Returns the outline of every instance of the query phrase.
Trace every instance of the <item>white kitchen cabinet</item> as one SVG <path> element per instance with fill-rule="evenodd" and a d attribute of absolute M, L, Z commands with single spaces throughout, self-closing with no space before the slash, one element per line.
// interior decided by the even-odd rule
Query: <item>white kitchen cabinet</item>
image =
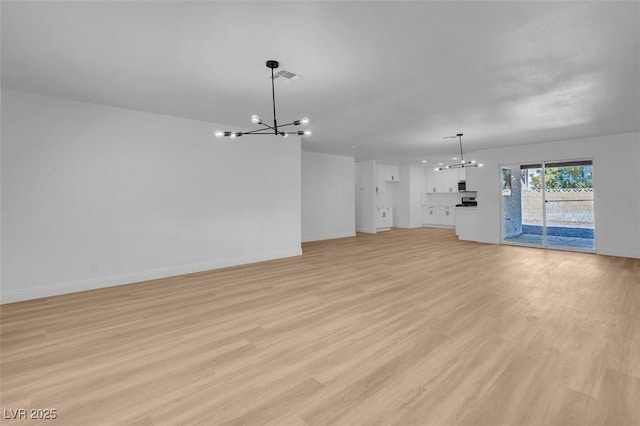
<path fill-rule="evenodd" d="M 441 192 L 449 193 L 453 193 L 458 192 L 459 173 L 459 169 L 448 169 L 442 171 L 444 176 L 443 181 L 444 184 Z"/>
<path fill-rule="evenodd" d="M 423 221 L 422 219 L 423 224 L 428 225 L 440 225 L 440 208 L 436 206 L 424 206 L 422 211 L 423 215 Z"/>
<path fill-rule="evenodd" d="M 427 169 L 426 175 L 427 185 L 427 192 L 432 193 L 436 193 L 443 192 L 444 184 L 444 173 L 446 170 L 441 171 L 437 171 L 433 169 Z"/>
<path fill-rule="evenodd" d="M 399 166 L 391 165 L 384 165 L 385 175 L 385 180 L 391 182 L 398 182 L 399 180 Z"/>
<path fill-rule="evenodd" d="M 382 164 L 376 164 L 376 192 L 385 192 L 386 188 L 386 175 L 385 166 Z"/>
<path fill-rule="evenodd" d="M 384 224 L 386 228 L 391 228 L 393 225 L 393 208 L 389 206 L 385 207 L 384 206 L 384 211 L 383 220 L 384 218 L 383 224 Z"/>
<path fill-rule="evenodd" d="M 375 218 L 376 228 L 379 231 L 388 230 L 392 227 L 393 221 L 393 208 L 390 206 L 376 206 Z"/>
<path fill-rule="evenodd" d="M 375 225 L 376 229 L 380 229 L 383 228 L 384 217 L 383 216 L 383 211 L 381 207 L 376 207 L 375 212 Z"/>
<path fill-rule="evenodd" d="M 426 175 L 427 183 L 427 192 L 432 193 L 458 193 L 458 184 L 459 180 L 464 180 L 459 178 L 459 169 L 446 169 L 437 171 L 433 169 L 427 171 Z"/>
<path fill-rule="evenodd" d="M 442 207 L 440 214 L 440 224 L 446 226 L 455 226 L 455 208 L 453 207 Z"/>
<path fill-rule="evenodd" d="M 399 166 L 382 164 L 377 163 L 376 166 L 376 186 L 377 192 L 386 192 L 386 182 L 399 182 Z"/>
<path fill-rule="evenodd" d="M 455 225 L 455 208 L 451 206 L 423 206 L 422 215 L 422 220 L 423 226 L 432 226 L 453 228 Z"/>

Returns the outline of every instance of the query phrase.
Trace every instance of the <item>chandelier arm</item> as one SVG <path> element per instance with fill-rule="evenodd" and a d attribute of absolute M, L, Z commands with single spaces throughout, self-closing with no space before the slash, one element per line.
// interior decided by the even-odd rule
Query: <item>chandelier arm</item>
<path fill-rule="evenodd" d="M 273 130 L 273 128 L 267 125 L 266 125 L 267 127 L 246 132 L 243 132 L 243 134 L 259 134 L 258 132 L 269 130 Z M 271 134 L 271 132 L 270 132 L 267 134 Z"/>
<path fill-rule="evenodd" d="M 293 125 L 298 125 L 294 122 L 290 122 L 292 123 L 289 123 L 282 125 L 277 126 L 280 127 L 280 128 Z"/>
<path fill-rule="evenodd" d="M 274 127 L 273 127 L 266 123 L 263 122 L 259 123 L 265 126 L 265 130 L 267 128 L 273 130 L 275 130 Z M 257 129 L 260 130 L 264 130 L 262 129 Z"/>
<path fill-rule="evenodd" d="M 269 135 L 273 136 L 273 134 L 270 130 L 269 132 L 257 132 L 243 133 L 243 135 Z"/>

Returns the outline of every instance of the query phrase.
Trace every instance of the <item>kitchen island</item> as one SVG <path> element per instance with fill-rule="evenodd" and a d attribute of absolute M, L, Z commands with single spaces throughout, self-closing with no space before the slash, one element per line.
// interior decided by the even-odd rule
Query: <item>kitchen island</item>
<path fill-rule="evenodd" d="M 463 207 L 455 207 L 455 231 L 460 241 L 461 240 L 477 241 L 478 232 L 477 231 L 478 224 L 477 215 L 477 207 L 472 207 L 467 206 Z"/>

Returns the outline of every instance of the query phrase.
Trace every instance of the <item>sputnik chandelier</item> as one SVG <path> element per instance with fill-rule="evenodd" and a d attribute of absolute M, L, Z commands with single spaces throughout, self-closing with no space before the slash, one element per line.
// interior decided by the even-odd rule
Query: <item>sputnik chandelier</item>
<path fill-rule="evenodd" d="M 459 138 L 460 154 L 460 163 L 453 164 L 442 167 L 435 168 L 436 171 L 439 171 L 447 169 L 463 168 L 476 167 L 482 167 L 482 164 L 477 164 L 475 160 L 469 161 L 465 161 L 464 159 L 462 145 L 461 137 L 463 136 L 463 133 L 459 133 L 454 136 L 449 136 L 442 138 L 444 139 Z"/>
<path fill-rule="evenodd" d="M 266 67 L 271 69 L 272 100 L 273 108 L 273 125 L 270 125 L 262 121 L 262 119 L 257 115 L 251 115 L 251 122 L 255 124 L 265 126 L 263 127 L 252 131 L 242 132 L 235 132 L 218 130 L 214 131 L 217 138 L 226 137 L 234 138 L 246 135 L 279 135 L 285 137 L 289 135 L 307 136 L 311 136 L 311 130 L 287 131 L 281 130 L 287 126 L 309 125 L 309 119 L 305 117 L 283 125 L 278 125 L 276 115 L 275 99 L 274 76 L 274 69 L 279 68 L 279 62 L 275 60 L 266 60 Z"/>

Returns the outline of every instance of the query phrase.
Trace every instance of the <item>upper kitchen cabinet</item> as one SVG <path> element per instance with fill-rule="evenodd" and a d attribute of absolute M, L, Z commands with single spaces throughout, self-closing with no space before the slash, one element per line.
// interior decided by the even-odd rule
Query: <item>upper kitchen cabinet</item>
<path fill-rule="evenodd" d="M 427 169 L 426 175 L 427 187 L 427 193 L 436 193 L 441 192 L 444 185 L 443 177 L 444 178 L 442 171 L 438 171 L 431 169 Z"/>
<path fill-rule="evenodd" d="M 437 171 L 433 169 L 427 171 L 426 175 L 427 183 L 427 192 L 432 193 L 454 193 L 458 192 L 458 183 L 460 179 L 459 174 L 459 169 L 448 169 Z"/>
<path fill-rule="evenodd" d="M 399 180 L 399 166 L 391 165 L 382 165 L 384 166 L 385 174 L 385 180 L 387 181 L 394 182 L 398 182 Z"/>
<path fill-rule="evenodd" d="M 386 192 L 386 182 L 399 182 L 399 166 L 376 163 L 376 192 Z"/>
<path fill-rule="evenodd" d="M 459 169 L 448 169 L 441 171 L 444 175 L 443 182 L 444 180 L 444 185 L 441 192 L 449 193 L 453 193 L 458 192 L 459 173 Z"/>

